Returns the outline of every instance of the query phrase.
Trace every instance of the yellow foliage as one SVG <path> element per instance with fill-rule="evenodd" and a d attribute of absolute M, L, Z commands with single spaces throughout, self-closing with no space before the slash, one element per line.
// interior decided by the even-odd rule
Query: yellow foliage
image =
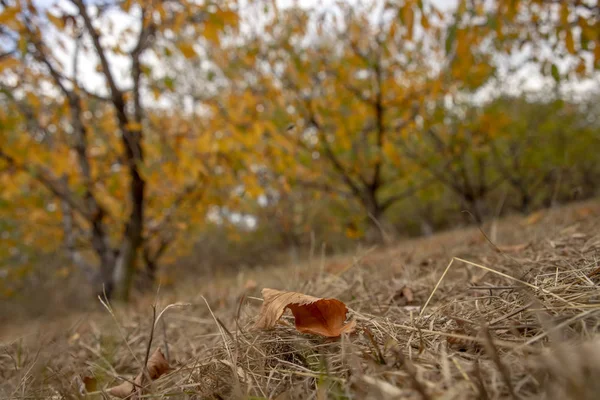
<path fill-rule="evenodd" d="M 188 42 L 181 42 L 177 44 L 178 48 L 184 56 L 184 57 L 188 58 L 192 58 L 196 56 L 196 53 L 192 44 Z"/>
<path fill-rule="evenodd" d="M 5 70 L 14 68 L 20 65 L 20 63 L 16 58 L 9 56 L 0 59 L 0 72 L 1 72 Z"/>
<path fill-rule="evenodd" d="M 212 23 L 210 22 L 205 24 L 203 32 L 203 36 L 209 41 L 213 43 L 218 45 L 220 43 L 220 39 L 219 35 L 220 31 L 220 25 L 216 23 Z"/>
<path fill-rule="evenodd" d="M 184 0 L 177 14 L 163 2 L 148 4 L 147 22 L 156 23 L 155 40 L 149 40 L 149 51 L 163 62 L 166 76 L 160 78 L 145 72 L 142 80 L 143 94 L 150 93 L 155 99 L 143 99 L 143 121 L 135 121 L 132 90 L 124 90 L 129 132 L 144 131 L 142 146 L 145 159 L 137 165 L 146 183 L 145 223 L 158 223 L 175 207 L 167 229 L 169 233 L 187 232 L 203 224 L 208 207 L 218 205 L 235 212 L 257 212 L 257 199 L 271 191 L 290 197 L 310 185 L 323 203 L 335 198 L 357 208 L 365 201 L 354 193 L 371 189 L 369 185 L 382 185 L 386 194 L 411 181 L 414 167 L 400 145 L 422 139 L 424 128 L 437 124 L 442 117 L 430 114 L 428 107 L 479 89 L 494 72 L 493 59 L 486 48 L 494 28 L 499 48 L 511 48 L 510 34 L 521 37 L 506 27 L 526 4 L 526 0 L 498 6 L 505 15 L 489 24 L 470 25 L 468 15 L 486 16 L 481 1 L 460 1 L 455 15 L 430 13 L 417 1 L 385 2 L 392 11 L 388 34 L 375 35 L 381 27 L 371 22 L 376 2 L 369 3 L 372 10 L 340 13 L 335 36 L 323 26 L 318 39 L 309 31 L 312 9 L 292 8 L 278 11 L 279 19 L 265 22 L 267 34 L 225 41 L 225 35 L 238 31 L 241 17 L 236 11 Z M 79 88 L 75 91 L 81 98 L 92 184 L 87 188 L 76 146 L 69 102 L 46 69 L 30 65 L 32 57 L 0 57 L 0 72 L 18 76 L 20 86 L 15 92 L 34 116 L 25 115 L 13 104 L 9 110 L 1 110 L 0 141 L 26 168 L 14 174 L 0 175 L 2 198 L 11 201 L 11 211 L 23 221 L 23 241 L 35 245 L 40 237 L 47 238 L 42 246 L 60 247 L 61 212 L 47 210 L 49 192 L 34 178 L 43 171 L 55 179 L 66 177 L 70 193 L 81 202 L 91 193 L 106 213 L 104 221 L 113 241 L 118 242 L 130 210 L 128 166 L 114 107 Z M 463 125 L 478 132 L 469 136 L 467 129 L 439 130 L 444 140 L 448 140 L 442 152 L 459 156 L 470 146 L 480 153 L 486 151 L 486 140 L 503 134 L 506 121 L 497 116 L 472 117 Z M 198 62 L 194 39 L 199 36 L 206 38 L 207 60 L 228 77 L 226 84 L 210 77 L 207 89 L 183 88 L 176 73 L 196 70 Z M 566 50 L 580 59 L 576 71 L 581 75 L 587 74 L 583 50 L 567 23 L 562 29 Z M 588 53 L 594 52 L 596 65 L 600 65 L 600 47 L 595 26 L 579 22 L 589 43 Z M 20 33 L 18 6 L 0 11 L 0 23 Z M 56 29 L 68 35 L 65 19 L 52 13 L 45 14 Z M 178 107 L 193 89 L 199 111 Z M 146 2 L 121 1 L 122 10 L 131 14 Z M 22 51 L 32 51 L 34 41 L 22 34 L 18 42 Z M 286 225 L 291 231 L 304 222 L 291 212 Z M 354 225 L 345 230 L 349 238 L 360 238 L 363 233 Z M 84 232 L 91 224 L 79 214 L 73 217 Z M 570 10 L 562 7 L 560 24 L 568 22 Z M 182 240 L 175 245 L 176 251 L 191 245 Z M 173 97 L 173 109 L 160 108 Z M 43 95 L 40 88 L 49 86 L 53 94 Z M 51 60 L 62 74 L 60 60 Z M 131 57 L 117 46 L 112 51 Z M 456 28 L 443 37 L 448 25 Z M 160 97 L 167 86 L 170 96 Z"/>
<path fill-rule="evenodd" d="M 46 15 L 48 19 L 54 26 L 60 30 L 64 29 L 65 27 L 65 20 L 59 16 L 54 15 L 52 12 L 47 12 Z"/>
<path fill-rule="evenodd" d="M 565 44 L 567 49 L 570 54 L 575 54 L 576 52 L 573 36 L 571 29 L 570 28 L 566 30 Z"/>
<path fill-rule="evenodd" d="M 16 30 L 20 30 L 21 24 L 18 18 L 21 11 L 20 3 L 16 3 L 18 4 L 15 6 L 3 8 L 0 12 L 0 24 L 10 29 Z"/>
<path fill-rule="evenodd" d="M 133 121 L 129 121 L 125 127 L 128 131 L 134 132 L 141 131 L 142 129 L 142 124 L 138 122 Z"/>
<path fill-rule="evenodd" d="M 215 19 L 219 20 L 222 24 L 226 26 L 237 27 L 239 23 L 239 17 L 238 13 L 235 12 L 230 10 L 219 10 L 213 15 L 215 15 Z"/>

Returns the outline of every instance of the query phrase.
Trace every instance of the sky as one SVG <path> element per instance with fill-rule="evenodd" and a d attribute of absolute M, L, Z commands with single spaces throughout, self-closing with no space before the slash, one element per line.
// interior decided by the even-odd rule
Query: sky
<path fill-rule="evenodd" d="M 535 66 L 530 65 L 519 71 L 504 83 L 504 89 L 513 94 L 517 94 L 523 91 L 536 91 L 553 84 L 551 78 L 543 77 Z M 97 59 L 96 55 L 91 52 L 79 58 L 78 66 L 80 78 L 79 82 L 83 84 L 87 90 L 102 94 L 106 94 L 107 89 L 101 74 L 96 71 Z M 100 27 L 103 32 L 103 44 L 113 43 L 118 40 L 119 31 L 136 23 L 131 17 L 119 12 L 109 12 L 103 19 L 103 23 Z M 66 53 L 56 45 L 51 44 L 57 42 L 56 33 L 50 33 L 46 38 L 57 57 L 66 66 L 66 75 L 72 75 L 71 61 L 74 48 L 73 43 L 66 43 Z M 114 70 L 118 84 L 126 88 L 129 84 L 127 73 L 130 65 L 127 57 L 122 57 L 111 55 L 109 60 Z M 325 9 L 335 7 L 336 0 L 277 0 L 279 7 L 286 7 L 297 4 L 308 7 L 316 6 Z M 34 0 L 35 4 L 42 9 L 47 9 L 56 4 L 63 9 L 72 10 L 73 6 L 69 0 Z M 588 90 L 594 86 L 594 81 L 589 80 L 575 84 L 569 84 L 566 89 L 577 92 Z M 431 0 L 440 9 L 446 11 L 452 10 L 457 4 L 459 0 Z M 495 88 L 488 90 L 482 90 L 478 95 L 481 100 L 493 96 Z M 106 29 L 110 20 L 116 29 L 112 32 Z M 155 60 L 147 59 L 146 61 L 152 64 L 156 64 Z M 360 3 L 361 0 L 348 0 L 354 3 Z M 160 75 L 160 66 L 154 68 Z M 241 0 L 241 4 L 248 3 L 248 0 Z M 97 0 L 87 0 L 91 3 Z M 128 48 L 126 43 L 124 48 Z"/>

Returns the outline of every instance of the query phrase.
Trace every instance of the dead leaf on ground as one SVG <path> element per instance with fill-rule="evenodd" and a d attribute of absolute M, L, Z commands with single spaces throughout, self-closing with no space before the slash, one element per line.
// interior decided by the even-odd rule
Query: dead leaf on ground
<path fill-rule="evenodd" d="M 266 288 L 261 291 L 264 301 L 259 316 L 254 326 L 255 329 L 270 329 L 274 327 L 288 307 L 295 317 L 295 325 L 297 330 L 303 333 L 310 333 L 330 337 L 337 337 L 344 333 L 352 332 L 356 324 L 355 319 L 345 324 L 346 316 L 348 309 L 344 303 L 336 299 L 323 299 L 295 292 L 280 291 L 273 289 Z"/>
<path fill-rule="evenodd" d="M 86 392 L 88 392 L 88 393 L 97 391 L 97 382 L 96 378 L 89 376 L 85 376 L 81 378 Z"/>
<path fill-rule="evenodd" d="M 525 243 L 513 245 L 503 245 L 505 246 L 500 245 L 496 246 L 496 249 L 501 252 L 508 253 L 517 253 L 522 251 L 528 248 L 531 244 L 531 243 L 527 242 L 529 243 Z"/>
<path fill-rule="evenodd" d="M 170 368 L 168 362 L 165 358 L 160 348 L 157 348 L 150 358 L 148 359 L 147 366 L 148 374 L 151 380 L 156 380 L 162 375 L 168 372 Z M 144 373 L 142 370 L 133 381 L 136 384 L 126 381 L 117 386 L 108 389 L 107 392 L 113 396 L 121 398 L 125 398 L 130 396 L 141 388 L 144 382 Z"/>
<path fill-rule="evenodd" d="M 404 306 L 413 303 L 414 299 L 414 294 L 411 288 L 407 286 L 403 286 L 402 288 L 397 291 L 394 295 L 392 299 L 392 301 L 401 306 Z"/>

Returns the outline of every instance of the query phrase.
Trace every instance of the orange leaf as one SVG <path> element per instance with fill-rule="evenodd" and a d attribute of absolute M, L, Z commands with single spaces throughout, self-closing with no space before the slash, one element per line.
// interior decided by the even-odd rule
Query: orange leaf
<path fill-rule="evenodd" d="M 160 348 L 157 348 L 156 350 L 148 360 L 147 366 L 148 374 L 151 380 L 156 380 L 162 375 L 168 372 L 170 368 L 168 362 L 165 358 Z M 135 385 L 130 382 L 126 381 L 117 386 L 111 388 L 107 390 L 108 393 L 116 397 L 123 398 L 127 398 L 139 389 L 139 387 L 143 386 L 144 374 L 142 370 L 134 379 Z"/>
<path fill-rule="evenodd" d="M 17 59 L 13 57 L 8 56 L 1 59 L 0 60 L 0 72 L 4 70 L 5 69 L 13 68 L 20 65 L 20 63 Z"/>
<path fill-rule="evenodd" d="M 291 310 L 295 318 L 295 325 L 297 330 L 303 333 L 310 333 L 328 337 L 336 337 L 353 331 L 356 324 L 354 320 L 344 324 L 348 310 L 344 303 L 336 299 L 323 299 L 295 292 L 289 292 L 266 288 L 262 290 L 264 302 L 257 321 L 253 327 L 257 329 L 269 329 L 274 327 L 283 314 L 287 307 Z"/>
<path fill-rule="evenodd" d="M 186 42 L 182 42 L 177 45 L 178 48 L 184 56 L 186 58 L 192 58 L 196 56 L 196 53 L 194 49 L 193 44 Z"/>
<path fill-rule="evenodd" d="M 575 54 L 576 52 L 573 35 L 570 29 L 569 28 L 566 32 L 565 44 L 567 49 L 570 54 Z"/>
<path fill-rule="evenodd" d="M 203 35 L 206 39 L 213 43 L 218 45 L 220 42 L 219 32 L 220 28 L 219 25 L 212 23 L 207 23 L 204 28 Z"/>

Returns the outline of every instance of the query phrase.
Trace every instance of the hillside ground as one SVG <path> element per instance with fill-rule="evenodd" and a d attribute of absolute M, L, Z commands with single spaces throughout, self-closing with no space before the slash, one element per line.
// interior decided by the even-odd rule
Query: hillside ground
<path fill-rule="evenodd" d="M 301 265 L 261 268 L 210 281 L 189 280 L 171 291 L 159 291 L 155 298 L 145 298 L 128 307 L 100 307 L 96 311 L 2 327 L 0 357 L 0 398 L 110 398 L 105 389 L 132 379 L 140 371 L 147 352 L 161 347 L 172 370 L 146 386 L 138 398 L 232 399 L 385 399 L 408 398 L 423 399 L 520 398 L 593 399 L 600 391 L 600 368 L 600 265 L 598 261 L 600 246 L 600 200 L 487 223 L 480 229 L 475 227 L 402 242 L 385 248 L 364 248 L 344 257 L 322 258 L 317 250 L 311 260 Z M 296 332 L 290 314 L 272 331 L 251 330 L 260 308 L 262 287 L 296 291 L 319 297 L 334 297 L 347 303 L 350 318 L 357 320 L 357 330 L 334 340 Z M 155 324 L 152 306 L 156 302 L 156 315 L 166 309 Z"/>

